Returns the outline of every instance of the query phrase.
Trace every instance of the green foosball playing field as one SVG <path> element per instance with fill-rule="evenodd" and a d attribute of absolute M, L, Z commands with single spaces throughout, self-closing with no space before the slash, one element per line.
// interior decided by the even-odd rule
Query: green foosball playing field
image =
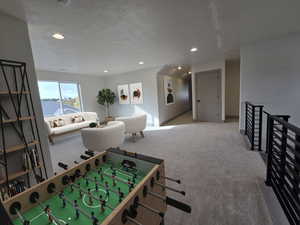
<path fill-rule="evenodd" d="M 57 193 L 55 196 L 48 200 L 31 209 L 22 215 L 24 219 L 30 222 L 30 225 L 46 225 L 50 224 L 63 225 L 67 224 L 72 225 L 78 225 L 99 224 L 104 221 L 107 216 L 112 212 L 129 193 L 146 175 L 140 171 L 132 170 L 127 170 L 120 165 L 113 165 L 109 163 L 104 163 L 95 170 L 91 170 L 86 174 L 75 180 L 75 183 L 67 185 L 63 192 Z M 24 223 L 19 218 L 13 221 L 15 225 L 23 225 Z M 50 210 L 44 210 L 48 206 Z M 77 200 L 77 208 L 76 205 L 74 200 Z M 76 213 L 76 207 L 77 209 L 77 216 Z"/>

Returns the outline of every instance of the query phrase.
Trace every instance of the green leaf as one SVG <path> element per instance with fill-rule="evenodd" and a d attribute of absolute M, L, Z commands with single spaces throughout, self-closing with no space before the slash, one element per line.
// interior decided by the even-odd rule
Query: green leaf
<path fill-rule="evenodd" d="M 114 104 L 114 103 L 116 96 L 114 92 L 109 89 L 103 89 L 99 91 L 98 94 L 97 98 L 97 102 L 102 105 L 110 105 Z"/>

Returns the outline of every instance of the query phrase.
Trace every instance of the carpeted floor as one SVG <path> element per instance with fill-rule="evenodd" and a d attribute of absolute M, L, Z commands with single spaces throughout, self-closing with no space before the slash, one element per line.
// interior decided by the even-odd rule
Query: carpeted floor
<path fill-rule="evenodd" d="M 248 151 L 245 146 L 244 140 L 239 133 L 237 123 L 196 123 L 184 125 L 167 126 L 145 131 L 145 138 L 140 138 L 134 143 L 128 137 L 122 148 L 127 150 L 151 155 L 163 158 L 166 162 L 166 174 L 171 177 L 181 178 L 183 185 L 168 183 L 173 186 L 184 189 L 187 193 L 186 198 L 170 191 L 169 195 L 186 202 L 192 206 L 192 214 L 190 215 L 169 207 L 166 217 L 166 225 L 282 225 L 286 222 L 270 188 L 266 188 L 264 184 L 265 174 L 265 166 L 259 154 L 255 152 Z M 79 133 L 73 136 L 57 138 L 55 145 L 51 146 L 51 153 L 54 166 L 58 172 L 57 161 L 71 163 L 75 160 L 79 160 L 79 155 L 84 151 Z"/>
<path fill-rule="evenodd" d="M 192 115 L 192 111 L 189 111 L 185 113 L 180 115 L 173 119 L 165 123 L 163 126 L 178 125 L 188 124 L 195 123 L 195 121 L 193 121 Z"/>

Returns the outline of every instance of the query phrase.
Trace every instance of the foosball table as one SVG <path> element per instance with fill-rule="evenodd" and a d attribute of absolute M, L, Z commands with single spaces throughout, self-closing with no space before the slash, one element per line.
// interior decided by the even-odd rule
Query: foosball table
<path fill-rule="evenodd" d="M 186 204 L 169 197 L 166 194 L 166 189 L 180 194 L 185 195 L 185 192 L 166 185 L 166 180 L 178 183 L 181 181 L 165 176 L 164 160 L 118 149 L 110 149 L 103 152 L 98 153 L 87 151 L 81 157 L 83 161 L 74 163 L 72 167 L 60 162 L 60 166 L 66 170 L 61 173 L 56 175 L 34 186 L 4 202 L 0 213 L 1 225 L 45 225 L 49 224 L 60 225 L 120 225 L 125 224 L 148 225 L 164 225 L 164 216 L 168 205 L 191 214 L 191 208 Z"/>

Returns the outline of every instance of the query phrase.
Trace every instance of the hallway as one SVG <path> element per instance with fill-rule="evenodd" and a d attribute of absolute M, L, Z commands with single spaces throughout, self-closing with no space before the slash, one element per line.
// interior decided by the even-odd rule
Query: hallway
<path fill-rule="evenodd" d="M 179 125 L 186 124 L 196 123 L 196 121 L 193 121 L 192 115 L 192 111 L 187 111 L 189 112 L 185 112 L 185 113 L 180 115 L 169 121 L 168 121 L 164 124 L 161 126 Z"/>

